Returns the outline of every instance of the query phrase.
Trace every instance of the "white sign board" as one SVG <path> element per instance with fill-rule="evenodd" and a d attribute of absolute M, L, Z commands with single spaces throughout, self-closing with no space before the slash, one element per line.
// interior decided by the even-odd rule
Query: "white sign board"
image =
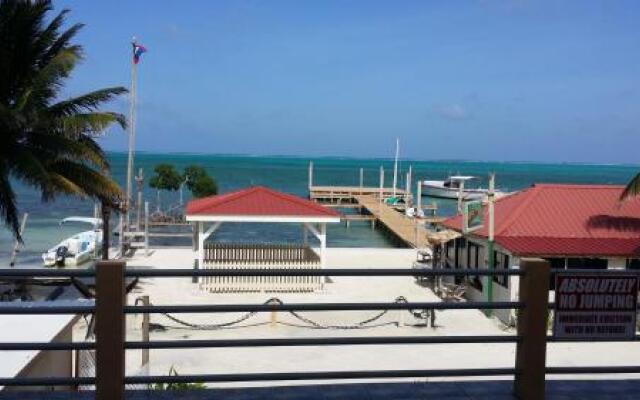
<path fill-rule="evenodd" d="M 473 201 L 464 203 L 463 208 L 463 233 L 467 233 L 481 228 L 483 224 L 483 206 L 481 201 Z"/>
<path fill-rule="evenodd" d="M 576 274 L 560 273 L 556 275 L 555 310 L 553 332 L 555 338 L 562 339 L 595 339 L 599 338 L 622 339 L 633 339 L 636 331 L 636 320 L 638 289 L 638 276 L 632 275 Z"/>

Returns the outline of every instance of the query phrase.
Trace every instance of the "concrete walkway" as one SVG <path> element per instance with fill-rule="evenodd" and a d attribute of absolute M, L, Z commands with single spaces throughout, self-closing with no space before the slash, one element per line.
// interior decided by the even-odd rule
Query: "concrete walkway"
<path fill-rule="evenodd" d="M 456 400 L 490 400 L 515 399 L 511 393 L 512 381 L 462 381 L 458 382 L 401 383 L 388 383 L 321 385 L 277 387 L 213 389 L 196 391 L 149 391 L 127 392 L 126 400 L 266 400 L 335 400 L 339 399 L 358 400 L 414 400 L 433 399 Z M 598 381 L 547 381 L 547 400 L 592 399 L 606 400 L 608 399 L 623 400 L 640 398 L 640 380 L 602 380 Z M 86 400 L 94 398 L 94 393 L 89 392 L 77 393 L 50 392 L 45 396 L 49 400 L 77 399 Z M 29 400 L 42 399 L 42 392 L 20 393 L 0 392 L 0 400 Z"/>

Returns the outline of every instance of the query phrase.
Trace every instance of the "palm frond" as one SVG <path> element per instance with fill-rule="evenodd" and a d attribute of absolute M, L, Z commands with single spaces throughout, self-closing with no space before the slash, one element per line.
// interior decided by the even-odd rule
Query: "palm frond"
<path fill-rule="evenodd" d="M 127 89 L 123 87 L 112 87 L 91 92 L 87 94 L 59 102 L 49 107 L 48 112 L 52 115 L 58 117 L 67 116 L 86 111 L 93 111 L 102 104 L 109 101 L 122 94 L 127 93 Z"/>
<path fill-rule="evenodd" d="M 621 201 L 640 195 L 640 173 L 636 174 L 627 185 L 620 196 L 620 201 Z"/>
<path fill-rule="evenodd" d="M 66 48 L 71 47 L 70 42 L 76 35 L 84 26 L 84 24 L 77 23 L 72 26 L 63 33 L 58 35 L 58 30 L 60 26 L 54 27 L 50 24 L 47 29 L 51 28 L 55 28 L 56 36 L 53 41 L 48 47 L 47 51 L 43 55 L 41 61 L 42 64 L 46 64 L 53 58 L 61 51 Z M 64 16 L 68 10 L 64 10 L 58 15 L 64 23 Z"/>
<path fill-rule="evenodd" d="M 107 198 L 122 197 L 122 191 L 118 184 L 109 177 L 83 164 L 69 160 L 58 160 L 48 165 L 50 173 L 63 176 L 68 180 L 80 188 L 88 196 L 99 198 Z"/>
<path fill-rule="evenodd" d="M 88 113 L 79 113 L 64 117 L 59 120 L 63 126 L 64 132 L 72 137 L 79 137 L 84 134 L 91 135 L 101 134 L 107 128 L 114 123 L 116 123 L 124 129 L 126 128 L 126 119 L 124 115 L 113 112 L 92 112 Z"/>
<path fill-rule="evenodd" d="M 21 145 L 47 162 L 62 159 L 68 159 L 91 165 L 100 170 L 108 170 L 109 164 L 105 154 L 94 141 L 86 140 L 90 138 L 82 137 L 70 137 L 58 134 L 50 134 L 49 132 L 39 133 L 34 132 L 29 137 L 29 141 Z"/>
<path fill-rule="evenodd" d="M 82 47 L 71 43 L 83 24 L 75 24 L 64 30 L 67 9 L 48 18 L 53 8 L 51 0 L 0 0 L 0 135 L 0 217 L 11 229 L 15 236 L 19 236 L 16 199 L 10 183 L 17 181 L 39 190 L 44 201 L 55 199 L 57 194 L 94 197 L 116 208 L 123 196 L 120 187 L 108 176 L 109 164 L 107 157 L 94 138 L 112 124 L 126 125 L 124 115 L 100 109 L 106 103 L 127 91 L 122 87 L 113 87 L 94 91 L 83 95 L 60 101 L 60 91 L 73 69 L 82 58 Z"/>
<path fill-rule="evenodd" d="M 55 191 L 52 191 L 52 197 L 44 199 L 46 201 L 51 200 L 55 194 L 60 193 L 68 195 L 73 195 L 81 197 L 87 197 L 88 195 L 86 191 L 66 177 L 60 174 L 56 173 L 51 174 L 52 185 L 55 189 Z"/>
<path fill-rule="evenodd" d="M 55 97 L 59 88 L 61 87 L 62 80 L 67 77 L 80 59 L 80 50 L 78 46 L 72 46 L 60 51 L 34 76 L 31 84 L 29 87 L 16 102 L 16 110 L 41 108 L 47 106 L 51 98 Z"/>
<path fill-rule="evenodd" d="M 62 47 L 58 47 L 53 50 L 53 45 L 58 42 L 60 35 L 59 31 L 65 22 L 66 16 L 69 12 L 69 9 L 64 9 L 55 16 L 49 23 L 37 36 L 33 44 L 33 48 L 36 54 L 40 55 L 37 64 L 40 67 L 46 64 Z"/>
<path fill-rule="evenodd" d="M 19 145 L 10 147 L 10 153 L 8 156 L 6 161 L 10 162 L 7 171 L 12 177 L 17 178 L 32 186 L 41 187 L 49 186 L 49 174 L 47 169 L 40 158 L 30 149 L 23 146 Z"/>

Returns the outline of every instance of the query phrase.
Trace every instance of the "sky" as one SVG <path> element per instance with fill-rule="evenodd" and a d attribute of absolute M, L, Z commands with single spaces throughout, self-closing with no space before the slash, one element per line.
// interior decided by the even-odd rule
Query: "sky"
<path fill-rule="evenodd" d="M 400 141 L 402 157 L 417 159 L 467 159 L 476 160 L 611 163 L 640 163 L 640 1 L 527 1 L 523 0 L 415 1 L 249 1 L 56 1 L 55 10 L 70 9 L 69 23 L 86 23 L 76 41 L 84 46 L 85 60 L 68 82 L 63 96 L 71 96 L 107 86 L 130 86 L 132 35 L 148 49 L 137 69 L 137 151 L 310 156 L 393 157 L 396 136 Z M 109 150 L 126 150 L 126 134 L 114 126 L 100 142 Z M 123 97 L 105 108 L 128 113 L 128 98 Z"/>

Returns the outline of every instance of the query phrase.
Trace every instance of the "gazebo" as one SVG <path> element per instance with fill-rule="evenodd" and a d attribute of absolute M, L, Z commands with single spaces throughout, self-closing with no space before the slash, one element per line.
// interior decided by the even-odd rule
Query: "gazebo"
<path fill-rule="evenodd" d="M 340 216 L 337 212 L 308 200 L 261 186 L 254 186 L 240 190 L 190 201 L 186 208 L 186 220 L 196 225 L 194 230 L 197 236 L 194 253 L 198 268 L 277 268 L 296 269 L 325 268 L 326 224 L 340 222 Z M 291 223 L 300 224 L 303 228 L 303 244 L 244 244 L 204 243 L 223 223 Z M 301 277 L 208 277 L 200 281 L 202 289 L 214 292 L 281 291 L 311 291 L 320 287 L 322 282 L 319 278 Z M 310 231 L 320 242 L 319 254 L 315 252 L 308 244 L 307 236 Z"/>

